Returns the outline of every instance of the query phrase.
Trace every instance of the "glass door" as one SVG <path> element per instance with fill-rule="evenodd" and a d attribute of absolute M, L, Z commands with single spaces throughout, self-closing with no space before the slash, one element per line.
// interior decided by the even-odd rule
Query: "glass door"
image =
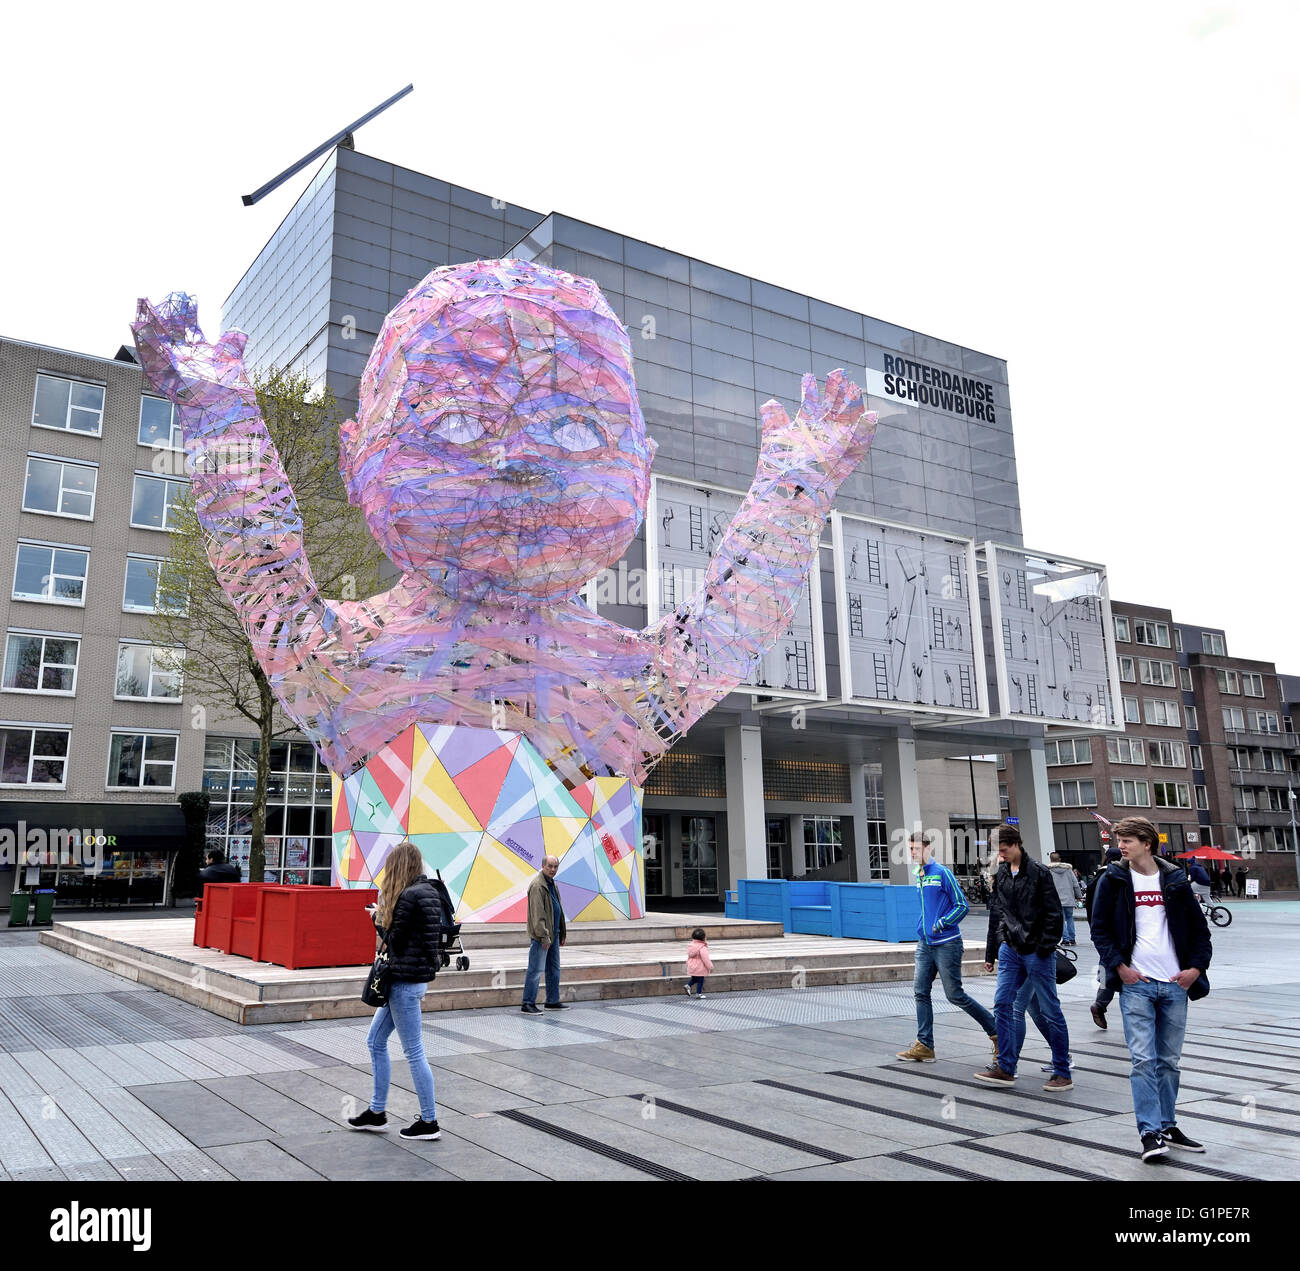
<path fill-rule="evenodd" d="M 710 816 L 690 816 L 682 818 L 683 896 L 716 896 L 718 891 L 716 853 L 715 818 Z"/>
<path fill-rule="evenodd" d="M 642 844 L 645 872 L 645 898 L 663 897 L 663 869 L 668 850 L 666 816 L 662 814 L 644 814 L 642 829 Z"/>
<path fill-rule="evenodd" d="M 767 866 L 767 878 L 772 879 L 780 879 L 785 877 L 783 861 L 789 856 L 789 822 L 787 818 L 770 818 L 766 822 Z"/>

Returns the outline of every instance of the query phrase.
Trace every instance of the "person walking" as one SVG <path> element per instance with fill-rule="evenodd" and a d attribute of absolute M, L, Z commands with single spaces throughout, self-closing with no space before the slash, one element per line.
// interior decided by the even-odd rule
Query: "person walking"
<path fill-rule="evenodd" d="M 1093 1022 L 1099 1029 L 1106 1031 L 1108 1027 L 1105 1011 L 1115 997 L 1115 990 L 1108 987 L 1104 968 L 1098 966 L 1098 990 L 1090 1011 Z M 1096 889 L 1109 864 L 1122 859 L 1118 847 L 1111 846 L 1107 849 L 1102 863 L 1090 880 L 1085 891 L 1085 911 L 1089 919 L 1090 932 Z"/>
<path fill-rule="evenodd" d="M 540 870 L 528 888 L 528 931 L 530 943 L 521 1010 L 524 1014 L 537 1015 L 542 1014 L 535 1001 L 544 967 L 546 991 L 545 1008 L 549 1010 L 567 1009 L 560 999 L 560 969 L 559 948 L 564 945 L 567 934 L 566 920 L 558 890 L 554 881 L 559 865 L 559 857 L 546 855 Z"/>
<path fill-rule="evenodd" d="M 920 902 L 914 968 L 914 993 L 917 1021 L 917 1040 L 906 1050 L 896 1054 L 900 1060 L 916 1062 L 935 1062 L 931 990 L 936 974 L 940 977 L 946 999 L 963 1010 L 973 1019 L 996 1046 L 997 1031 L 993 1015 L 963 989 L 961 978 L 962 957 L 964 948 L 959 925 L 970 909 L 965 896 L 951 871 L 932 858 L 932 846 L 922 833 L 913 833 L 908 843 L 914 864 Z"/>
<path fill-rule="evenodd" d="M 355 1130 L 380 1131 L 387 1129 L 386 1104 L 391 1076 L 388 1041 L 396 1029 L 411 1073 L 421 1115 L 398 1134 L 406 1140 L 438 1140 L 441 1136 L 437 1118 L 434 1079 L 425 1054 L 421 1018 L 421 1002 L 441 965 L 441 927 L 448 921 L 439 894 L 425 875 L 422 856 L 416 846 L 406 839 L 390 850 L 381 875 L 383 883 L 378 904 L 369 910 L 380 940 L 387 942 L 391 979 L 387 1002 L 377 1010 L 366 1040 L 373 1067 L 373 1093 L 368 1108 L 346 1122 Z"/>
<path fill-rule="evenodd" d="M 1083 895 L 1083 891 L 1072 867 L 1061 861 L 1059 854 L 1052 852 L 1050 858 L 1050 871 L 1062 909 L 1064 935 L 1061 943 L 1070 947 L 1076 944 L 1074 918 L 1075 907 Z"/>
<path fill-rule="evenodd" d="M 1225 863 L 1223 867 L 1223 876 L 1222 889 L 1228 897 L 1235 896 L 1235 888 L 1231 866 Z"/>
<path fill-rule="evenodd" d="M 1213 952 L 1207 921 L 1182 870 L 1155 855 L 1160 835 L 1155 825 L 1145 817 L 1126 817 L 1112 828 L 1123 859 L 1109 865 L 1097 888 L 1091 936 L 1111 985 L 1119 991 L 1125 1038 L 1132 1060 L 1131 1085 L 1143 1162 L 1168 1153 L 1170 1148 L 1199 1154 L 1205 1148 L 1177 1127 L 1176 1106 L 1188 1002 L 1208 995 L 1207 969 Z"/>
<path fill-rule="evenodd" d="M 698 927 L 692 931 L 690 944 L 688 945 L 686 964 L 689 977 L 685 989 L 687 995 L 704 999 L 705 978 L 714 972 L 704 929 Z"/>
<path fill-rule="evenodd" d="M 1025 852 L 1019 829 L 1005 824 L 994 832 L 1000 864 L 994 877 L 984 969 L 991 972 L 996 961 L 998 974 L 994 1004 L 997 1038 L 997 1057 L 991 1067 L 974 1075 L 976 1079 L 995 1086 L 1009 1087 L 1015 1080 L 1020 1044 L 1023 1036 L 1014 1002 L 1027 979 L 1033 979 L 1034 992 L 1052 1052 L 1053 1074 L 1042 1088 L 1052 1093 L 1072 1090 L 1068 1032 L 1057 994 L 1055 974 L 1055 952 L 1063 927 L 1061 904 L 1047 867 Z"/>
<path fill-rule="evenodd" d="M 1236 871 L 1236 894 L 1238 898 L 1244 898 L 1246 895 L 1246 887 L 1248 866 L 1243 865 Z"/>

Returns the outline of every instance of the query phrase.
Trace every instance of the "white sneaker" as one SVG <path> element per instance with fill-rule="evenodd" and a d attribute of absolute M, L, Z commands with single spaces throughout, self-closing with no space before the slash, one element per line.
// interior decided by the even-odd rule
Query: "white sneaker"
<path fill-rule="evenodd" d="M 705 999 L 706 995 L 701 989 L 694 995 L 701 999 Z"/>
<path fill-rule="evenodd" d="M 693 992 L 692 987 L 688 982 L 684 987 L 685 992 L 688 997 L 693 996 Z"/>

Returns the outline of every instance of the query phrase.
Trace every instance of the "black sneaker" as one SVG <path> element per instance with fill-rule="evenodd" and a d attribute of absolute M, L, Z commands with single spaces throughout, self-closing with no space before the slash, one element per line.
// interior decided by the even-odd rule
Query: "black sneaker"
<path fill-rule="evenodd" d="M 552 1002 L 546 1002 L 543 1007 L 547 1010 L 557 1010 L 568 1009 L 567 1004 L 560 1002 L 550 1003 Z"/>
<path fill-rule="evenodd" d="M 437 1121 L 427 1122 L 418 1118 L 412 1125 L 399 1131 L 399 1137 L 406 1140 L 438 1140 L 441 1136 L 440 1128 Z"/>
<path fill-rule="evenodd" d="M 1094 1003 L 1090 1008 L 1090 1013 L 1093 1021 L 1096 1026 L 1103 1031 L 1107 1030 L 1108 1026 L 1105 1014 L 1104 1009 L 1098 1006 Z"/>
<path fill-rule="evenodd" d="M 367 1108 L 356 1117 L 348 1118 L 347 1123 L 352 1129 L 367 1131 L 382 1131 L 388 1128 L 386 1113 L 374 1111 Z"/>
<path fill-rule="evenodd" d="M 542 1013 L 540 1008 L 533 1003 L 526 1003 L 521 1006 L 521 1011 L 526 1014 L 539 1015 Z"/>
<path fill-rule="evenodd" d="M 1141 1158 L 1144 1162 L 1159 1156 L 1166 1155 L 1169 1149 L 1161 1135 L 1156 1133 L 1150 1133 L 1142 1136 L 1141 1143 L 1142 1143 Z"/>
<path fill-rule="evenodd" d="M 1203 1145 L 1188 1137 L 1175 1125 L 1162 1130 L 1161 1135 L 1163 1140 L 1169 1147 L 1193 1153 L 1204 1153 L 1205 1149 Z"/>

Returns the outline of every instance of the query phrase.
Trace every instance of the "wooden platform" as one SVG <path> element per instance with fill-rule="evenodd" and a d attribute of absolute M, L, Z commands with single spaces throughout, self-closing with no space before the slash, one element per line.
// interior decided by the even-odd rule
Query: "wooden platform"
<path fill-rule="evenodd" d="M 781 925 L 711 916 L 652 913 L 637 922 L 582 923 L 573 930 L 562 954 L 562 996 L 567 1001 L 654 996 L 683 992 L 685 947 L 693 928 L 701 925 L 708 934 L 715 971 L 709 982 L 710 992 L 906 980 L 912 978 L 913 946 L 783 933 Z M 367 1016 L 373 1011 L 359 999 L 366 966 L 293 970 L 193 946 L 193 918 L 131 921 L 64 921 L 42 934 L 40 943 L 243 1024 Z M 527 932 L 514 924 L 467 924 L 461 934 L 470 969 L 442 971 L 423 1000 L 425 1011 L 519 1005 L 528 952 Z M 982 955 L 964 965 L 965 975 L 982 972 Z"/>

